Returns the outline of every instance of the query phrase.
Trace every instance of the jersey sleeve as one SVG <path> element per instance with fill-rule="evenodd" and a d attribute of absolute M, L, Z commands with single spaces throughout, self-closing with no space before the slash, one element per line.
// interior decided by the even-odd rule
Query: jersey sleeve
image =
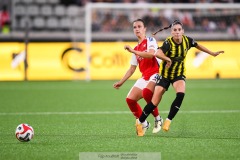
<path fill-rule="evenodd" d="M 147 45 L 148 44 L 147 50 L 148 52 L 151 48 L 152 49 L 156 52 L 158 47 L 156 39 L 152 37 L 148 37 L 148 41 Z"/>
<path fill-rule="evenodd" d="M 130 64 L 136 66 L 138 65 L 138 62 L 135 54 L 132 54 L 131 61 L 130 59 Z"/>
<path fill-rule="evenodd" d="M 198 44 L 193 38 L 186 36 L 187 37 L 189 41 L 190 47 L 196 47 Z"/>
<path fill-rule="evenodd" d="M 169 40 L 165 40 L 161 47 L 159 47 L 163 52 L 164 53 L 165 53 L 170 50 L 170 45 L 168 41 Z"/>

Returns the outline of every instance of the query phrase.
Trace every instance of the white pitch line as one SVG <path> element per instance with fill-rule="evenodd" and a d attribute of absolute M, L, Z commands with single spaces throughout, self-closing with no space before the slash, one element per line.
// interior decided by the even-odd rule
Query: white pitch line
<path fill-rule="evenodd" d="M 203 112 L 203 114 L 208 113 L 240 113 L 240 110 L 208 110 L 210 111 L 205 110 L 203 111 L 178 111 L 181 113 L 185 113 L 189 114 L 194 113 L 198 114 L 198 113 L 202 114 Z"/>
<path fill-rule="evenodd" d="M 117 114 L 131 114 L 131 112 L 129 111 L 98 111 L 94 112 L 95 111 L 91 112 L 28 112 L 10 113 L 0 113 L 0 116 L 5 116 L 26 115 L 100 115 Z M 186 114 L 201 114 L 218 113 L 240 113 L 240 110 L 212 110 L 206 111 L 208 110 L 201 110 L 197 111 L 197 110 L 195 111 L 179 111 L 179 113 Z M 160 113 L 167 113 L 170 111 L 160 111 Z"/>

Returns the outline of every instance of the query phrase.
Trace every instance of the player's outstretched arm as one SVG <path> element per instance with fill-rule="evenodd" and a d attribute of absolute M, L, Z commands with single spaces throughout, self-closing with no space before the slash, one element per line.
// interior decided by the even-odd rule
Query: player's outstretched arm
<path fill-rule="evenodd" d="M 127 71 L 123 77 L 120 81 L 114 83 L 113 86 L 115 89 L 118 89 L 124 84 L 125 80 L 126 82 L 128 78 L 132 76 L 132 75 L 135 71 L 137 67 L 138 66 L 131 65 L 129 69 Z"/>
<path fill-rule="evenodd" d="M 224 53 L 224 51 L 221 51 L 213 52 L 208 49 L 202 45 L 198 44 L 196 47 L 198 49 L 211 55 L 215 57 L 222 53 Z"/>
<path fill-rule="evenodd" d="M 135 54 L 144 58 L 150 58 L 154 57 L 154 55 L 155 51 L 153 49 L 149 49 L 149 51 L 147 52 L 137 51 L 133 49 L 128 45 L 126 45 L 125 44 L 124 49 L 131 53 Z"/>

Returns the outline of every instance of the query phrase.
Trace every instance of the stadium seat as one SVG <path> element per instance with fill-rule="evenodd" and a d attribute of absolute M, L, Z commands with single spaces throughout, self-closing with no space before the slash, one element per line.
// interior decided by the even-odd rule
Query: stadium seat
<path fill-rule="evenodd" d="M 84 19 L 79 17 L 77 17 L 73 19 L 73 25 L 74 29 L 78 30 L 82 30 L 80 31 L 84 30 L 85 26 L 84 27 L 85 22 L 84 24 Z"/>
<path fill-rule="evenodd" d="M 15 15 L 20 16 L 25 15 L 25 7 L 22 5 L 18 5 L 16 6 L 14 11 Z"/>
<path fill-rule="evenodd" d="M 14 2 L 15 4 L 22 3 L 22 0 L 15 0 Z"/>
<path fill-rule="evenodd" d="M 48 0 L 48 3 L 52 4 L 56 5 L 54 4 L 59 4 L 60 3 L 59 0 Z"/>
<path fill-rule="evenodd" d="M 41 8 L 41 15 L 46 16 L 51 16 L 52 14 L 52 7 L 48 5 L 43 5 Z"/>
<path fill-rule="evenodd" d="M 74 5 L 70 5 L 69 7 L 68 5 L 67 11 L 67 15 L 71 17 L 73 17 L 78 16 L 80 8 L 80 7 Z"/>
<path fill-rule="evenodd" d="M 19 28 L 21 29 L 25 29 L 26 27 L 27 19 L 23 17 L 19 20 Z M 28 25 L 29 27 L 27 28 L 31 28 L 32 26 L 32 22 L 29 18 Z"/>
<path fill-rule="evenodd" d="M 22 3 L 29 4 L 34 2 L 34 0 L 22 0 Z"/>
<path fill-rule="evenodd" d="M 26 10 L 29 16 L 38 16 L 39 14 L 39 7 L 36 5 L 29 5 L 29 7 L 28 5 Z"/>
<path fill-rule="evenodd" d="M 78 16 L 85 17 L 85 8 L 83 7 L 79 7 L 78 10 Z"/>
<path fill-rule="evenodd" d="M 66 7 L 62 5 L 56 5 L 53 9 L 53 15 L 61 17 L 61 16 L 65 16 L 66 11 Z"/>
<path fill-rule="evenodd" d="M 60 20 L 60 24 L 59 25 L 61 29 L 65 30 L 69 30 L 71 28 L 72 24 L 72 22 L 70 18 L 66 17 L 62 17 Z"/>
<path fill-rule="evenodd" d="M 33 25 L 32 25 L 34 29 L 45 29 L 45 23 L 46 23 L 44 18 L 42 17 L 35 17 L 33 20 Z"/>
<path fill-rule="evenodd" d="M 41 4 L 46 4 L 47 2 L 47 0 L 35 0 L 36 3 Z"/>
<path fill-rule="evenodd" d="M 49 17 L 48 19 L 47 17 L 46 24 L 47 29 L 58 29 L 59 27 L 59 22 L 57 18 L 55 17 Z"/>

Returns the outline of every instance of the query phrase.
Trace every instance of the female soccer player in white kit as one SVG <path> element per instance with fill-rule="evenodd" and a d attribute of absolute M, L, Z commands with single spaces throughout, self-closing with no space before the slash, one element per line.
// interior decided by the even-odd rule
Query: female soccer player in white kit
<path fill-rule="evenodd" d="M 138 103 L 138 101 L 143 97 L 148 104 L 151 100 L 156 82 L 156 78 L 159 72 L 159 65 L 158 61 L 156 57 L 150 58 L 143 58 L 137 55 L 138 54 L 133 54 L 131 59 L 131 63 L 130 67 L 125 74 L 121 80 L 113 84 L 113 88 L 119 89 L 124 83 L 128 79 L 132 76 L 138 66 L 141 73 L 142 73 L 142 77 L 138 79 L 129 92 L 126 98 L 127 103 L 129 108 L 137 120 L 142 113 L 142 109 Z M 146 37 L 146 28 L 143 19 L 138 19 L 133 22 L 133 31 L 138 39 L 138 45 L 134 49 L 135 51 L 149 53 L 150 56 L 157 51 L 158 46 L 155 38 L 151 37 Z M 160 132 L 163 121 L 159 114 L 157 107 L 152 113 L 155 118 L 155 125 L 152 132 L 155 133 Z M 171 60 L 162 53 L 162 57 L 158 57 L 165 61 L 169 64 L 171 64 Z M 125 49 L 131 52 L 132 48 L 126 44 Z M 150 127 L 150 123 L 144 130 L 144 132 Z"/>

